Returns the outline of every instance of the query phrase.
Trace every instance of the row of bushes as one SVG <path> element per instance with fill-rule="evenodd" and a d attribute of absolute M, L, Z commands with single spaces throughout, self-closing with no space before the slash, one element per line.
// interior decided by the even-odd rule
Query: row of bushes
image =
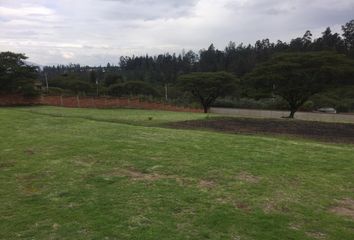
<path fill-rule="evenodd" d="M 56 79 L 52 79 L 49 84 L 50 86 L 48 94 L 57 95 L 79 95 L 86 96 L 107 95 L 120 97 L 135 96 L 148 96 L 160 100 L 165 98 L 165 88 L 162 86 L 154 86 L 146 82 L 140 81 L 125 81 L 121 78 L 115 77 L 109 77 L 103 82 L 97 86 L 95 82 L 84 81 L 70 75 L 64 75 Z M 315 95 L 311 98 L 302 106 L 300 110 L 305 111 L 313 111 L 323 107 L 333 107 L 339 112 L 350 112 L 354 111 L 354 86 L 350 88 L 341 88 L 329 90 L 320 94 Z M 253 109 L 259 109 L 282 110 L 288 109 L 288 105 L 282 98 L 278 97 L 260 99 L 242 98 L 242 88 L 233 94 L 233 97 L 228 97 L 217 100 L 212 106 L 217 107 L 242 108 Z M 190 95 L 180 91 L 176 86 L 169 86 L 168 91 L 168 101 L 173 104 L 186 106 L 191 104 L 198 105 L 197 100 Z M 35 92 L 28 91 L 30 96 Z"/>
<path fill-rule="evenodd" d="M 331 107 L 335 108 L 338 112 L 353 112 L 354 110 L 354 86 L 350 87 L 348 87 L 332 89 L 324 92 L 323 93 L 314 95 L 306 104 L 309 108 L 313 109 L 317 109 L 321 107 Z"/>
<path fill-rule="evenodd" d="M 278 110 L 287 109 L 287 104 L 284 100 L 279 97 L 269 98 L 260 99 L 258 100 L 250 98 L 237 98 L 227 97 L 225 98 L 216 100 L 216 102 L 212 105 L 215 107 L 236 108 L 255 109 L 259 109 Z"/>
<path fill-rule="evenodd" d="M 346 89 L 338 89 L 315 95 L 301 107 L 301 111 L 313 111 L 323 107 L 330 107 L 334 108 L 339 112 L 354 112 L 354 88 L 350 88 Z M 124 83 L 111 85 L 109 88 L 100 86 L 98 90 L 101 95 L 107 95 L 120 97 L 133 96 L 138 96 L 147 100 L 156 101 L 160 101 L 163 97 L 162 89 L 157 89 L 150 86 L 143 82 L 128 82 Z M 238 108 L 253 109 L 284 110 L 288 108 L 286 101 L 279 97 L 259 99 L 226 97 L 226 98 L 219 99 L 212 105 L 215 107 Z M 182 94 L 174 88 L 169 88 L 169 103 L 180 106 L 189 106 L 198 107 L 199 105 L 191 95 L 187 94 Z M 97 96 L 97 88 L 89 92 L 80 92 L 78 93 L 72 90 L 64 89 L 56 87 L 50 87 L 48 94 L 53 95 L 60 95 L 69 96 L 73 95 L 90 96 Z M 37 93 L 31 88 L 27 95 L 33 96 Z"/>
<path fill-rule="evenodd" d="M 354 87 L 351 87 L 332 89 L 322 93 L 317 94 L 312 97 L 302 106 L 300 110 L 305 111 L 314 111 L 320 108 L 326 107 L 330 107 L 335 109 L 339 112 L 354 112 Z M 212 105 L 215 107 L 237 108 L 254 109 L 282 110 L 284 110 L 288 108 L 286 101 L 279 97 L 259 99 L 259 100 L 248 98 L 238 98 L 226 97 L 228 98 L 219 99 Z"/>
<path fill-rule="evenodd" d="M 66 82 L 62 82 L 59 84 L 50 84 L 54 86 L 48 89 L 48 94 L 59 95 L 97 95 L 97 93 L 101 95 L 123 96 L 136 95 L 147 95 L 156 96 L 156 97 L 161 95 L 158 90 L 153 87 L 145 82 L 137 81 L 132 81 L 114 84 L 108 87 L 100 85 L 99 86 L 83 81 L 70 81 Z"/>

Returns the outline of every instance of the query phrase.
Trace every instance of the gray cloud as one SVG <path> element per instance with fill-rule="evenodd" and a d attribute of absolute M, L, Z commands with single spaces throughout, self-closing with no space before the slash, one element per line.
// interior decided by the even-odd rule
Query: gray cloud
<path fill-rule="evenodd" d="M 222 48 L 231 40 L 236 42 L 253 43 L 258 39 L 269 38 L 274 41 L 278 39 L 288 41 L 292 38 L 302 35 L 308 29 L 314 32 L 315 37 L 328 26 L 340 31 L 340 25 L 353 18 L 354 4 L 353 0 L 239 0 L 91 0 L 0 0 L 0 51 L 13 51 L 26 53 L 32 62 L 43 64 L 78 62 L 84 64 L 104 64 L 108 61 L 116 63 L 121 55 L 154 54 L 164 52 L 179 52 L 183 49 L 190 49 L 197 50 L 207 47 L 212 41 L 217 47 Z"/>
<path fill-rule="evenodd" d="M 178 18 L 184 16 L 190 15 L 192 13 L 195 6 L 198 2 L 197 0 L 167 0 L 163 1 L 155 0 L 96 0 L 92 1 L 88 1 L 93 4 L 89 4 L 97 11 L 98 16 L 104 19 L 113 20 L 128 20 L 132 19 L 139 20 L 146 20 Z"/>

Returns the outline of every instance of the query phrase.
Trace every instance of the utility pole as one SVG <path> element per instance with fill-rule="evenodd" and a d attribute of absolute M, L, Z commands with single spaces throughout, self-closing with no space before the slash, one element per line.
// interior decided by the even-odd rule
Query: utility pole
<path fill-rule="evenodd" d="M 97 98 L 99 95 L 99 82 L 97 77 L 96 79 L 97 93 Z"/>
<path fill-rule="evenodd" d="M 168 101 L 168 85 L 166 82 L 165 87 L 165 100 Z"/>
<path fill-rule="evenodd" d="M 47 94 L 49 91 L 49 87 L 47 74 L 48 73 L 44 72 L 46 84 L 46 86 Z"/>

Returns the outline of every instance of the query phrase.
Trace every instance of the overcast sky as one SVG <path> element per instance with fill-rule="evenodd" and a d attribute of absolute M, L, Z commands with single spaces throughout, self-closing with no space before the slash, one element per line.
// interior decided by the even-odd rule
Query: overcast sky
<path fill-rule="evenodd" d="M 217 48 L 223 49 L 229 41 L 249 43 L 253 43 L 259 39 L 268 38 L 272 41 L 280 40 L 288 41 L 292 38 L 303 35 L 306 30 L 310 30 L 317 36 L 328 26 L 339 32 L 340 26 L 354 18 L 354 0 L 0 0 L 0 51 L 11 51 L 24 53 L 30 57 L 30 61 L 40 64 L 75 63 L 94 65 L 104 65 L 108 62 L 117 64 L 120 56 L 165 53 L 180 53 L 183 49 L 187 50 L 191 49 L 197 51 L 202 48 L 206 48 L 213 42 Z"/>

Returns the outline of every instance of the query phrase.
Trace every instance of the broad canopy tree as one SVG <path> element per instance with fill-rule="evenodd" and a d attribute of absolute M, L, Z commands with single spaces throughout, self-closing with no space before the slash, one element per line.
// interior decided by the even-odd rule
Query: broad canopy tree
<path fill-rule="evenodd" d="M 24 61 L 28 58 L 24 55 L 10 52 L 0 52 L 0 92 L 7 93 L 21 93 L 26 95 L 30 95 L 35 92 L 35 88 L 34 84 L 37 77 L 37 68 L 33 66 L 30 66 Z"/>
<path fill-rule="evenodd" d="M 188 74 L 182 75 L 178 78 L 178 83 L 181 89 L 186 92 L 190 92 L 193 96 L 197 98 L 201 104 L 205 113 L 207 113 L 210 107 L 218 97 L 222 97 L 233 93 L 236 87 L 237 80 L 234 75 L 226 72 L 196 72 Z"/>
<path fill-rule="evenodd" d="M 257 97 L 273 95 L 281 96 L 288 103 L 290 112 L 289 118 L 293 118 L 296 112 L 311 96 L 322 91 L 327 88 L 342 84 L 354 84 L 354 61 L 341 54 L 333 52 L 308 52 L 306 53 L 288 53 L 277 55 L 267 62 L 258 66 L 249 74 L 245 77 L 243 81 L 248 90 L 248 94 Z"/>

